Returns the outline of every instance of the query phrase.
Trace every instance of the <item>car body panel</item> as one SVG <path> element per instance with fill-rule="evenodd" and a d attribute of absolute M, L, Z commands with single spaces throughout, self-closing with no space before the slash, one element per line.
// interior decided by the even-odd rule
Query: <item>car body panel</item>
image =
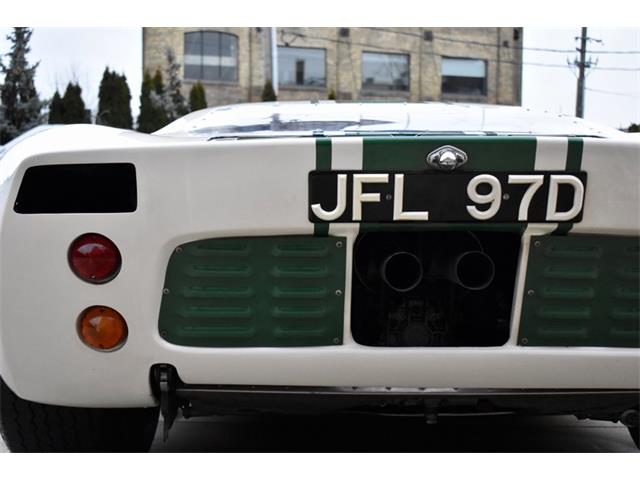
<path fill-rule="evenodd" d="M 370 170 L 368 150 L 378 142 L 390 142 L 391 149 L 411 145 L 416 156 L 409 159 L 409 168 L 427 168 L 422 163 L 434 145 L 455 140 L 461 147 L 475 142 L 498 155 L 506 154 L 498 145 L 511 145 L 519 140 L 503 136 L 448 136 L 420 139 L 355 137 L 351 136 L 213 140 L 141 134 L 94 126 L 68 126 L 45 131 L 7 151 L 0 164 L 0 375 L 19 396 L 32 401 L 68 406 L 139 407 L 157 404 L 148 379 L 151 366 L 162 363 L 173 365 L 187 384 L 352 387 L 394 387 L 640 389 L 640 352 L 638 348 L 574 347 L 524 347 L 517 344 L 530 242 L 535 235 L 587 233 L 637 236 L 640 232 L 639 141 L 625 137 L 572 139 L 562 136 L 530 136 L 521 140 L 529 150 L 529 162 L 522 170 L 571 170 L 571 142 L 582 144 L 580 168 L 589 174 L 584 219 L 575 225 L 519 224 L 510 226 L 523 232 L 509 339 L 502 347 L 383 348 L 358 345 L 351 336 L 350 313 L 353 244 L 359 232 L 376 226 L 355 223 L 327 224 L 321 232 L 308 219 L 308 174 L 319 167 L 318 145 L 330 150 L 330 169 Z M 167 265 L 175 248 L 187 242 L 215 238 L 317 234 L 346 238 L 343 344 L 338 346 L 218 348 L 186 347 L 168 343 L 159 335 L 158 322 Z M 101 214 L 16 214 L 12 208 L 24 171 L 33 165 L 129 162 L 135 166 L 138 184 L 138 206 L 136 212 Z M 84 232 L 99 232 L 114 241 L 122 253 L 122 269 L 114 280 L 101 286 L 84 283 L 70 271 L 65 254 L 72 240 Z M 77 316 L 89 305 L 108 305 L 118 310 L 130 324 L 128 342 L 116 352 L 102 353 L 86 347 L 76 334 Z M 398 168 L 391 156 L 384 165 L 391 171 Z M 470 158 L 467 169 L 485 169 Z"/>

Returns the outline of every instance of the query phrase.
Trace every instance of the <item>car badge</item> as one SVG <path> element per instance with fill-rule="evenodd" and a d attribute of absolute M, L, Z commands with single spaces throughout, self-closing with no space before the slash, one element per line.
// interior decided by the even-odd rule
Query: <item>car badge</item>
<path fill-rule="evenodd" d="M 466 153 L 460 149 L 449 145 L 445 145 L 429 153 L 426 160 L 428 164 L 434 168 L 448 171 L 453 170 L 467 162 L 468 158 Z"/>

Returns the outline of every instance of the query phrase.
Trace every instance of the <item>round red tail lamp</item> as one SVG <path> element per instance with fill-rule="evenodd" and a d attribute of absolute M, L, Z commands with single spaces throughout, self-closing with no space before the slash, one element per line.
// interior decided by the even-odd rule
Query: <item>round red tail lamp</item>
<path fill-rule="evenodd" d="M 105 236 L 95 233 L 88 233 L 80 236 L 73 241 L 68 252 L 68 260 L 72 271 L 81 279 L 90 283 L 98 284 L 107 282 L 113 279 L 119 272 L 121 265 L 121 256 L 119 251 L 115 244 Z"/>
<path fill-rule="evenodd" d="M 128 328 L 126 322 L 120 313 L 110 307 L 102 306 L 92 306 L 83 311 L 79 318 L 78 325 L 78 332 L 83 342 L 90 347 L 102 351 L 111 351 L 117 349 L 125 343 L 128 335 Z"/>

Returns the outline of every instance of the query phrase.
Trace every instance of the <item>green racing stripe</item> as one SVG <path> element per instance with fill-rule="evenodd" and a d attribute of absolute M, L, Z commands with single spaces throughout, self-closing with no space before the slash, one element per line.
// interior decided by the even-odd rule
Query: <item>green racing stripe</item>
<path fill-rule="evenodd" d="M 316 141 L 316 170 L 331 170 L 332 147 L 330 138 L 318 138 Z M 314 223 L 314 236 L 328 236 L 329 228 L 329 223 Z"/>
<path fill-rule="evenodd" d="M 427 169 L 426 156 L 434 150 L 445 145 L 450 145 L 461 149 L 468 154 L 468 163 L 460 167 L 459 170 L 486 172 L 497 171 L 523 172 L 535 170 L 536 138 L 532 137 L 441 136 L 443 137 L 405 138 L 363 138 L 363 171 L 400 171 L 423 170 Z M 515 223 L 502 224 L 498 223 L 443 224 L 430 223 L 360 223 L 360 232 L 383 231 L 408 231 L 443 230 L 512 231 L 523 232 L 527 225 Z"/>
<path fill-rule="evenodd" d="M 575 172 L 580 171 L 581 167 L 584 142 L 582 138 L 570 138 L 568 141 L 568 145 L 565 169 L 568 172 Z M 573 223 L 567 222 L 558 225 L 557 229 L 552 233 L 555 235 L 564 235 L 568 234 L 573 226 Z"/>

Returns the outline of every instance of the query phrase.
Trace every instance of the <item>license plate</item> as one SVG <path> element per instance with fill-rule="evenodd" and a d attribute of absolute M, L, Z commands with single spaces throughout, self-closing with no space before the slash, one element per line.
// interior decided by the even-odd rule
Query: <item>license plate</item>
<path fill-rule="evenodd" d="M 396 172 L 331 171 L 311 171 L 309 175 L 309 220 L 314 223 L 335 222 L 526 222 L 540 223 L 578 222 L 582 219 L 587 177 L 587 172 L 541 171 L 529 172 Z"/>

